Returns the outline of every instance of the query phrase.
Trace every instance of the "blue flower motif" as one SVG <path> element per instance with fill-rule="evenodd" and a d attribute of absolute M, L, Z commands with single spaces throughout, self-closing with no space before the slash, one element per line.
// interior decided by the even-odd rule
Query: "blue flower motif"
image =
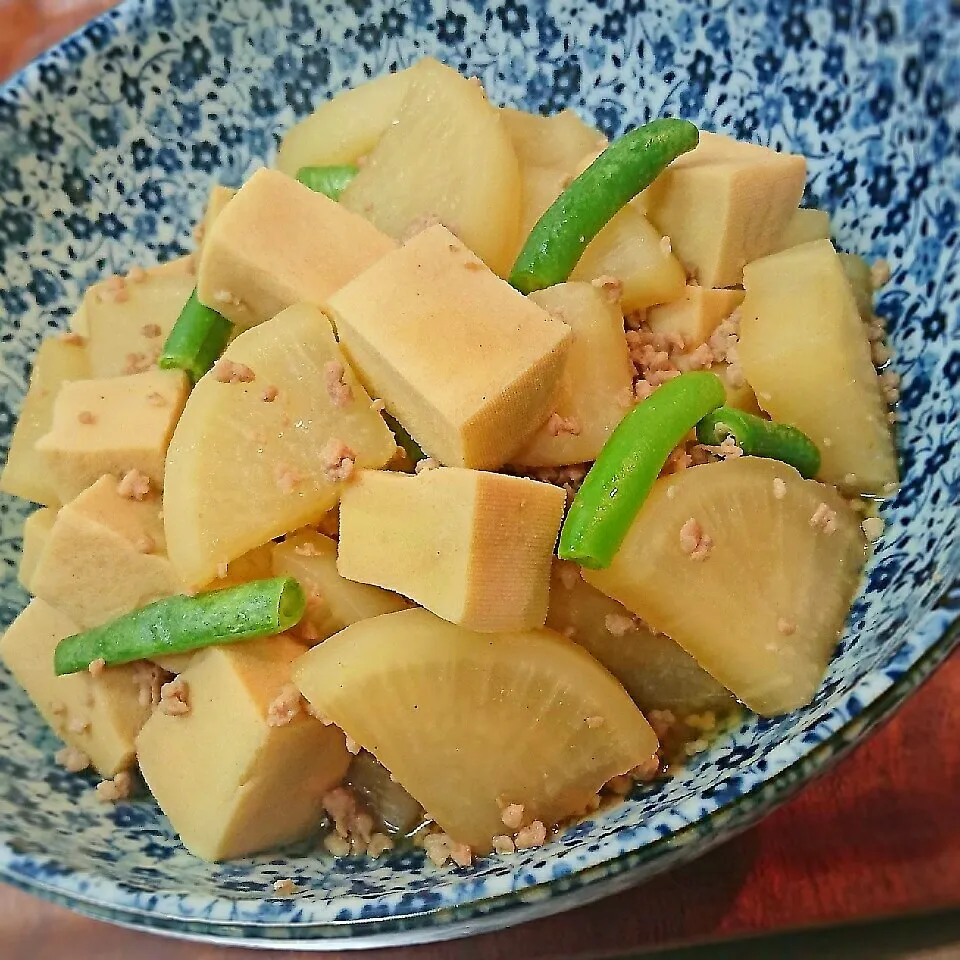
<path fill-rule="evenodd" d="M 293 108 L 295 114 L 298 118 L 308 115 L 313 110 L 313 100 L 312 91 L 300 83 L 286 83 L 284 87 L 286 103 Z"/>
<path fill-rule="evenodd" d="M 390 38 L 394 38 L 402 36 L 404 32 L 407 20 L 406 16 L 395 8 L 391 8 L 381 15 L 380 26 L 380 30 L 384 37 Z"/>
<path fill-rule="evenodd" d="M 294 30 L 304 33 L 315 29 L 315 21 L 308 8 L 304 3 L 293 3 L 290 8 L 291 20 L 291 25 Z"/>
<path fill-rule="evenodd" d="M 276 107 L 273 98 L 273 94 L 270 90 L 255 86 L 250 90 L 251 103 L 251 107 L 255 116 L 260 117 L 267 117 L 276 114 Z"/>
<path fill-rule="evenodd" d="M 64 224 L 76 239 L 82 241 L 90 239 L 93 233 L 93 225 L 88 217 L 75 211 L 71 211 L 64 219 Z"/>
<path fill-rule="evenodd" d="M 526 87 L 526 99 L 531 105 L 531 107 L 536 113 L 550 94 L 551 88 L 551 81 L 544 71 L 538 68 L 528 79 Z"/>
<path fill-rule="evenodd" d="M 132 230 L 135 237 L 138 242 L 142 242 L 152 239 L 156 236 L 157 228 L 157 220 L 156 216 L 150 213 L 140 213 L 134 219 L 132 226 Z"/>
<path fill-rule="evenodd" d="M 25 314 L 28 308 L 28 304 L 21 288 L 17 287 L 0 288 L 0 304 L 3 308 L 3 312 L 13 319 L 17 319 Z M 3 237 L 3 214 L 0 212 L 0 241 Z M 2 262 L 3 244 L 0 242 L 0 262 Z"/>
<path fill-rule="evenodd" d="M 436 21 L 437 36 L 440 41 L 448 45 L 456 45 L 464 42 L 466 22 L 466 17 L 449 10 L 444 16 Z"/>
<path fill-rule="evenodd" d="M 199 143 L 193 144 L 191 148 L 191 168 L 210 174 L 220 165 L 220 145 L 203 140 Z"/>
<path fill-rule="evenodd" d="M 127 228 L 115 213 L 110 212 L 105 214 L 100 214 L 97 220 L 97 225 L 100 231 L 107 237 L 111 239 L 118 239 L 125 233 Z"/>
<path fill-rule="evenodd" d="M 656 70 L 661 72 L 673 65 L 676 51 L 675 45 L 668 35 L 662 34 L 653 42 L 652 49 Z"/>
<path fill-rule="evenodd" d="M 183 163 L 177 151 L 171 147 L 161 147 L 156 154 L 156 161 L 161 170 L 168 174 L 173 174 L 183 169 Z"/>
<path fill-rule="evenodd" d="M 546 51 L 561 39 L 562 34 L 554 18 L 546 12 L 537 15 L 536 22 L 537 33 L 541 50 Z"/>
<path fill-rule="evenodd" d="M 109 18 L 101 18 L 94 21 L 83 30 L 83 36 L 88 39 L 94 48 L 98 50 L 103 50 L 115 36 L 115 29 Z"/>
<path fill-rule="evenodd" d="M 882 230 L 883 234 L 889 236 L 896 236 L 902 233 L 902 232 L 910 221 L 913 212 L 911 200 L 902 200 L 888 207 L 887 218 Z"/>
<path fill-rule="evenodd" d="M 233 43 L 234 35 L 233 29 L 221 23 L 217 23 L 210 27 L 210 39 L 213 50 L 222 56 L 228 56 L 232 54 L 234 49 Z"/>
<path fill-rule="evenodd" d="M 137 110 L 141 109 L 144 104 L 144 96 L 140 84 L 139 79 L 124 72 L 121 74 L 120 93 L 125 102 L 131 107 Z"/>
<path fill-rule="evenodd" d="M 178 104 L 180 116 L 178 126 L 178 131 L 188 135 L 197 131 L 201 128 L 203 118 L 199 103 L 185 103 L 181 102 Z"/>
<path fill-rule="evenodd" d="M 301 64 L 301 76 L 314 88 L 327 84 L 329 80 L 331 70 L 330 57 L 322 48 L 317 48 L 304 53 Z"/>
<path fill-rule="evenodd" d="M 685 45 L 692 41 L 694 34 L 694 24 L 691 16 L 687 11 L 682 11 L 674 18 L 672 34 L 678 42 Z"/>
<path fill-rule="evenodd" d="M 33 233 L 33 221 L 31 216 L 24 211 L 9 207 L 0 211 L 0 240 L 13 247 L 26 245 Z"/>
<path fill-rule="evenodd" d="M 34 118 L 30 123 L 27 133 L 29 141 L 40 156 L 46 158 L 55 154 L 63 142 L 63 138 L 57 133 L 49 119 L 44 122 Z"/>
<path fill-rule="evenodd" d="M 57 92 L 61 90 L 63 85 L 63 74 L 58 64 L 53 61 L 47 61 L 42 63 L 39 69 L 39 76 L 41 84 L 48 90 L 52 92 Z"/>
<path fill-rule="evenodd" d="M 839 44 L 833 43 L 826 48 L 822 64 L 822 69 L 827 76 L 834 79 L 840 78 L 844 71 L 845 65 L 845 48 Z"/>
<path fill-rule="evenodd" d="M 10 99 L 5 98 L 0 92 L 0 126 L 5 126 L 14 129 L 17 125 L 17 104 Z"/>
<path fill-rule="evenodd" d="M 730 41 L 730 34 L 725 20 L 715 18 L 710 20 L 705 31 L 705 36 L 712 48 L 718 51 L 725 51 L 729 49 Z"/>
<path fill-rule="evenodd" d="M 72 204 L 79 206 L 89 202 L 91 195 L 89 179 L 77 168 L 65 171 L 61 185 L 62 189 Z"/>
<path fill-rule="evenodd" d="M 0 158 L 0 191 L 12 192 L 21 190 L 23 185 L 21 176 L 18 169 L 8 160 L 4 158 Z"/>
<path fill-rule="evenodd" d="M 627 28 L 627 14 L 622 8 L 618 9 L 615 8 L 604 15 L 600 33 L 601 37 L 606 41 L 615 42 L 621 40 L 625 36 Z"/>
<path fill-rule="evenodd" d="M 375 24 L 368 22 L 361 24 L 356 33 L 356 42 L 360 48 L 369 52 L 375 50 L 380 46 L 381 36 L 379 28 Z"/>
<path fill-rule="evenodd" d="M 143 203 L 145 208 L 150 211 L 159 211 L 163 208 L 164 202 L 164 197 L 159 185 L 153 180 L 148 180 L 140 189 L 139 194 L 140 198 Z"/>
<path fill-rule="evenodd" d="M 941 248 L 940 238 L 926 237 L 916 246 L 911 271 L 919 283 L 924 284 L 934 279 L 937 273 Z"/>
<path fill-rule="evenodd" d="M 31 279 L 27 286 L 28 290 L 33 296 L 39 306 L 46 306 L 56 301 L 63 293 L 62 285 L 50 270 L 33 268 L 31 272 Z"/>
<path fill-rule="evenodd" d="M 872 204 L 885 208 L 891 201 L 897 182 L 892 167 L 887 164 L 878 164 L 873 169 L 872 174 L 867 183 L 867 190 Z"/>
<path fill-rule="evenodd" d="M 595 123 L 608 138 L 612 139 L 619 135 L 623 124 L 623 117 L 625 109 L 619 101 L 611 101 L 607 100 L 594 111 Z"/>
<path fill-rule="evenodd" d="M 494 9 L 504 30 L 515 36 L 521 36 L 529 30 L 529 23 L 526 5 L 515 0 L 505 0 L 502 4 Z"/>
<path fill-rule="evenodd" d="M 755 56 L 753 60 L 754 67 L 757 72 L 757 79 L 759 83 L 765 85 L 771 83 L 778 73 L 782 66 L 782 60 L 773 48 L 768 47 L 760 54 Z"/>
<path fill-rule="evenodd" d="M 218 132 L 218 136 L 222 144 L 227 147 L 236 147 L 243 143 L 245 129 L 240 125 L 236 123 L 220 123 L 217 128 Z"/>
<path fill-rule="evenodd" d="M 422 27 L 432 20 L 433 14 L 433 10 L 431 0 L 411 0 L 410 7 L 410 13 L 414 24 L 419 27 Z"/>
<path fill-rule="evenodd" d="M 115 147 L 119 144 L 119 133 L 113 119 L 109 116 L 105 117 L 90 116 L 89 121 L 89 127 L 91 138 L 96 145 L 105 149 Z"/>
<path fill-rule="evenodd" d="M 782 22 L 781 33 L 785 44 L 788 48 L 799 51 L 806 47 L 810 40 L 811 33 L 808 21 L 802 9 L 795 9 Z"/>
<path fill-rule="evenodd" d="M 824 96 L 821 100 L 814 114 L 821 131 L 824 132 L 831 132 L 835 129 L 841 118 L 841 111 L 840 102 L 836 98 Z"/>
<path fill-rule="evenodd" d="M 874 23 L 877 39 L 880 43 L 885 44 L 890 43 L 894 38 L 897 28 L 895 16 L 891 10 L 887 8 L 880 11 L 876 17 Z"/>
<path fill-rule="evenodd" d="M 695 54 L 688 68 L 688 75 L 691 83 L 701 90 L 707 90 L 714 79 L 713 58 L 710 54 L 698 49 Z"/>
<path fill-rule="evenodd" d="M 61 44 L 59 48 L 67 60 L 74 64 L 79 63 L 86 57 L 86 51 L 81 41 L 75 37 L 70 37 Z"/>
<path fill-rule="evenodd" d="M 895 98 L 895 93 L 892 84 L 884 80 L 879 83 L 874 94 L 870 99 L 868 106 L 871 114 L 875 121 L 879 123 L 884 121 L 889 117 Z"/>

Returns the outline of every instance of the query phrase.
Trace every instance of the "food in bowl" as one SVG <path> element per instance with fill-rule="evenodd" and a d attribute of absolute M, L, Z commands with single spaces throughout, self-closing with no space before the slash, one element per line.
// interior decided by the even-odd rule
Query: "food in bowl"
<path fill-rule="evenodd" d="M 275 168 L 259 170 L 238 188 L 213 189 L 194 256 L 103 280 L 88 290 L 68 332 L 41 344 L 0 487 L 42 505 L 26 522 L 20 580 L 35 597 L 0 641 L 0 656 L 66 745 L 57 758 L 71 770 L 97 769 L 103 800 L 124 799 L 138 770 L 189 850 L 214 861 L 275 849 L 329 825 L 322 846 L 335 856 L 379 853 L 412 836 L 438 865 L 539 846 L 565 824 L 694 752 L 740 707 L 771 716 L 809 703 L 821 682 L 880 524 L 871 503 L 895 489 L 897 477 L 888 406 L 897 393 L 880 322 L 872 314 L 871 273 L 859 259 L 835 252 L 824 212 L 800 209 L 805 160 L 698 130 L 684 120 L 658 119 L 609 144 L 570 111 L 545 118 L 490 104 L 479 84 L 430 59 L 333 98 L 285 136 Z"/>

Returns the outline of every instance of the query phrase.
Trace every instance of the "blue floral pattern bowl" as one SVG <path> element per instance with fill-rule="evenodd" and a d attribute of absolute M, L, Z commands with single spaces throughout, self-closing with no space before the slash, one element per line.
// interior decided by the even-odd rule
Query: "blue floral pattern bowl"
<path fill-rule="evenodd" d="M 750 718 L 666 783 L 639 787 L 629 802 L 593 817 L 541 850 L 481 862 L 472 870 L 434 868 L 416 851 L 400 851 L 378 861 L 322 859 L 311 848 L 214 866 L 189 857 L 152 801 L 130 801 L 107 807 L 95 801 L 90 780 L 62 773 L 52 761 L 56 743 L 20 690 L 0 671 L 0 878 L 98 917 L 189 936 L 317 947 L 437 939 L 544 914 L 603 895 L 697 854 L 746 825 L 854 744 L 932 671 L 957 640 L 957 600 L 946 593 L 958 574 L 960 249 L 957 220 L 960 173 L 960 12 L 946 0 L 854 3 L 850 0 L 693 0 L 648 4 L 641 0 L 409 0 L 349 0 L 344 4 L 274 0 L 130 0 L 51 51 L 0 91 L 0 440 L 5 449 L 39 338 L 65 322 L 87 284 L 104 274 L 184 253 L 211 182 L 237 183 L 273 153 L 279 134 L 325 96 L 430 53 L 482 79 L 493 99 L 549 112 L 571 105 L 611 135 L 657 114 L 683 115 L 707 128 L 806 154 L 811 166 L 806 202 L 830 210 L 840 246 L 892 264 L 893 278 L 880 297 L 903 376 L 899 440 L 904 480 L 900 493 L 882 508 L 887 526 L 823 688 L 809 707 L 778 719 Z M 26 601 L 14 578 L 25 503 L 0 499 L 0 621 L 8 624 Z M 298 883 L 295 897 L 277 897 L 272 882 L 287 877 Z"/>

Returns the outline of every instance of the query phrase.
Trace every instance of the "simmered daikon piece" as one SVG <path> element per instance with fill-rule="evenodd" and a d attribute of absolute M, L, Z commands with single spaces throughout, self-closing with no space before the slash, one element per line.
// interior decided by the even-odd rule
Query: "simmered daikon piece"
<path fill-rule="evenodd" d="M 819 478 L 850 490 L 878 494 L 897 480 L 896 458 L 883 394 L 872 360 L 866 329 L 838 255 L 826 239 L 792 248 L 749 264 L 743 273 L 747 292 L 743 304 L 738 358 L 761 406 L 772 418 L 797 426 L 816 443 L 823 458 Z"/>
<path fill-rule="evenodd" d="M 809 702 L 822 681 L 858 584 L 866 553 L 858 517 L 832 487 L 803 479 L 793 468 L 774 460 L 742 457 L 683 470 L 656 483 L 609 569 L 584 571 L 587 582 L 625 605 L 653 628 L 668 634 L 752 710 L 765 715 L 788 712 Z"/>
<path fill-rule="evenodd" d="M 364 216 L 386 234 L 402 240 L 419 224 L 441 222 L 501 277 L 509 270 L 516 242 L 520 204 L 520 173 L 514 148 L 497 109 L 488 102 L 481 87 L 436 61 L 423 60 L 410 70 L 408 91 L 400 111 L 340 200 L 344 206 Z"/>
<path fill-rule="evenodd" d="M 194 388 L 170 444 L 165 476 L 164 515 L 169 556 L 187 587 L 200 587 L 214 579 L 222 566 L 263 543 L 320 519 L 337 501 L 343 484 L 355 466 L 380 467 L 388 461 L 396 449 L 393 437 L 341 354 L 328 319 L 315 307 L 302 303 L 245 332 L 230 344 L 221 360 Z"/>
<path fill-rule="evenodd" d="M 582 810 L 605 782 L 653 759 L 658 739 L 623 687 L 581 647 L 547 629 L 498 634 L 478 634 L 415 609 L 359 622 L 312 649 L 294 666 L 294 679 L 309 702 L 379 760 L 450 836 L 481 854 L 490 850 L 492 837 L 511 832 L 501 819 L 505 806 L 521 805 L 524 825 L 539 819 L 546 827 Z"/>

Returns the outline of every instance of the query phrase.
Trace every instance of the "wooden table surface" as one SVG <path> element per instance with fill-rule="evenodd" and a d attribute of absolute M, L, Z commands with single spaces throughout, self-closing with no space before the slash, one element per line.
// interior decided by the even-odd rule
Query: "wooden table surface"
<path fill-rule="evenodd" d="M 395 950 L 390 956 L 411 960 L 589 957 L 650 948 L 672 943 L 729 937 L 896 914 L 910 914 L 960 906 L 960 655 L 954 655 L 892 721 L 834 770 L 753 829 L 697 861 L 628 892 L 562 916 L 455 943 Z M 251 952 L 185 944 L 98 923 L 0 886 L 0 954 L 5 958 L 36 958 L 174 960 L 224 960 Z M 0 0 L 0 80 L 110 3 L 106 0 Z M 361 960 L 372 953 L 329 954 Z"/>

